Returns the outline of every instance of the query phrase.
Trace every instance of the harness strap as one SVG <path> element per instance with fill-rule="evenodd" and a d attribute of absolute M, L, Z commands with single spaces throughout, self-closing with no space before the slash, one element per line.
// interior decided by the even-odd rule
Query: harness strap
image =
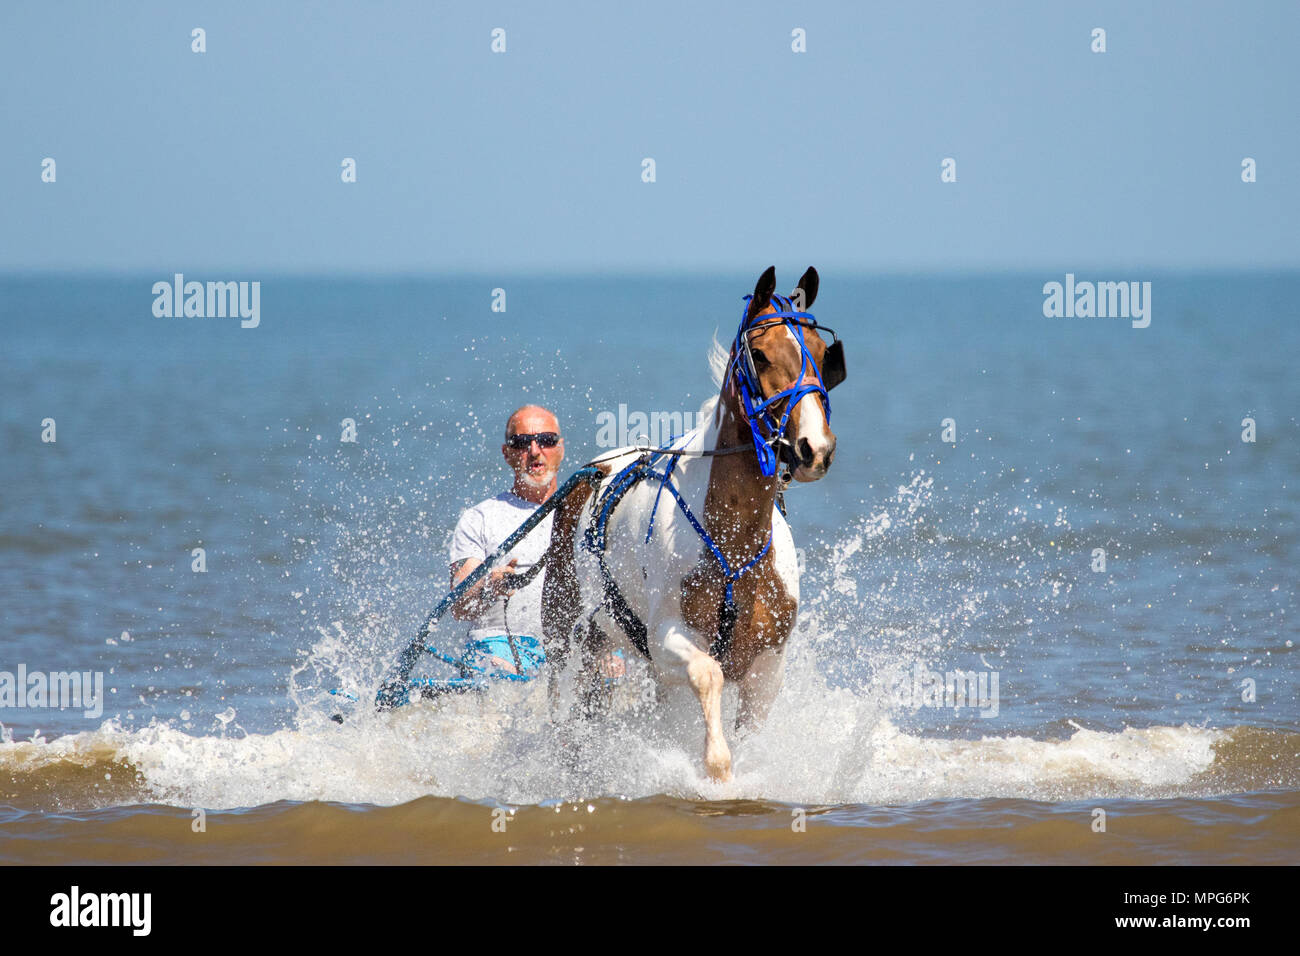
<path fill-rule="evenodd" d="M 645 543 L 650 541 L 659 500 L 665 488 L 672 494 L 683 514 L 717 561 L 725 579 L 724 599 L 719 609 L 718 633 L 708 652 L 717 659 L 729 651 L 738 614 L 734 598 L 734 583 L 766 556 L 772 544 L 772 530 L 770 525 L 765 543 L 755 556 L 739 568 L 732 569 L 725 556 L 696 517 L 670 477 L 678 459 L 675 455 L 662 473 L 653 470 L 653 458 L 643 455 L 616 475 L 597 505 L 598 509 L 584 535 L 584 548 L 597 557 L 603 581 L 605 606 L 639 652 L 649 658 L 647 626 L 637 616 L 623 595 L 605 561 L 607 523 L 615 507 L 637 482 L 650 478 L 659 478 L 660 484 L 650 516 Z"/>
<path fill-rule="evenodd" d="M 604 583 L 604 595 L 606 608 L 625 633 L 633 645 L 643 656 L 650 658 L 647 627 L 639 618 L 626 600 L 606 564 L 602 555 L 598 556 Z"/>
<path fill-rule="evenodd" d="M 650 459 L 644 455 L 615 475 L 597 505 L 598 509 L 584 534 L 584 548 L 597 557 L 602 577 L 604 606 L 624 631 L 635 648 L 644 656 L 649 657 L 647 627 L 637 616 L 623 595 L 605 561 L 606 542 L 605 537 L 607 522 L 615 507 L 629 490 L 643 477 Z"/>
<path fill-rule="evenodd" d="M 484 667 L 472 662 L 472 658 L 479 654 L 490 654 L 494 649 L 490 641 L 480 639 L 467 641 L 464 651 L 460 657 L 453 657 L 428 644 L 424 649 L 429 655 L 457 669 L 459 680 L 469 679 L 474 674 L 492 679 L 525 682 L 533 679 L 525 672 L 540 666 L 545 660 L 545 652 L 526 646 L 518 650 L 513 639 L 507 636 L 515 661 L 516 673 L 489 671 Z M 434 679 L 411 680 L 410 686 L 436 685 L 443 682 Z"/>
<path fill-rule="evenodd" d="M 672 473 L 680 459 L 676 456 L 672 456 L 661 477 L 660 486 L 655 498 L 650 515 L 645 541 L 647 545 L 652 537 L 655 516 L 661 495 L 665 486 L 669 481 Z M 669 440 L 670 447 L 675 438 Z"/>

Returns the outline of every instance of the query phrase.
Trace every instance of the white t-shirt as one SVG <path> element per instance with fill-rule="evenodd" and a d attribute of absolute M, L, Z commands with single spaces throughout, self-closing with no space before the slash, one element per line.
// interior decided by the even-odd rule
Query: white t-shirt
<path fill-rule="evenodd" d="M 452 565 L 468 558 L 483 561 L 540 506 L 507 491 L 465 510 L 458 521 L 450 548 L 450 561 Z M 541 606 L 544 572 L 539 572 L 530 584 L 508 597 L 499 599 L 473 623 L 468 635 L 473 639 L 502 634 L 542 636 Z M 551 513 L 494 566 L 502 568 L 513 558 L 517 560 L 515 572 L 526 572 L 542 559 L 549 544 L 553 517 Z"/>

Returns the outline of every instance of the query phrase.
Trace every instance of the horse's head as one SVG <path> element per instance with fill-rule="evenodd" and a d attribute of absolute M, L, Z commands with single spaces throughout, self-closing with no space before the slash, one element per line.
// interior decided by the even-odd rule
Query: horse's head
<path fill-rule="evenodd" d="M 834 331 L 818 325 L 809 310 L 817 295 L 819 278 L 816 269 L 809 267 L 790 298 L 775 294 L 775 269 L 771 266 L 761 275 L 751 296 L 734 343 L 731 358 L 731 370 L 743 412 L 750 426 L 763 475 L 774 475 L 778 455 L 798 481 L 814 481 L 824 476 L 834 457 L 836 438 L 829 426 L 830 406 L 828 391 L 846 378 L 842 343 L 834 338 Z"/>

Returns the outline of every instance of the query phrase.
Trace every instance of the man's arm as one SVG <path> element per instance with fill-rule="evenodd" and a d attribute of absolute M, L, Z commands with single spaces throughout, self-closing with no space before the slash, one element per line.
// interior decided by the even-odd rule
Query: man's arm
<path fill-rule="evenodd" d="M 507 564 L 491 571 L 485 578 L 474 585 L 451 608 L 452 616 L 458 620 L 475 620 L 490 608 L 501 596 L 514 593 L 508 579 L 516 575 L 517 558 L 512 558 Z M 451 584 L 453 588 L 466 578 L 483 562 L 474 558 L 467 558 L 451 566 Z"/>

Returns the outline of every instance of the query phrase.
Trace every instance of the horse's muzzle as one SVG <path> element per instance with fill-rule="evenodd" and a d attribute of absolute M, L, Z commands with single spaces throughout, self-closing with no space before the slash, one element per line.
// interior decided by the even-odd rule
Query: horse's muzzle
<path fill-rule="evenodd" d="M 836 447 L 836 439 L 832 436 L 830 442 L 820 449 L 815 448 L 807 438 L 801 438 L 793 445 L 793 455 L 795 459 L 793 473 L 795 480 L 806 482 L 818 480 L 825 475 L 833 460 Z"/>

